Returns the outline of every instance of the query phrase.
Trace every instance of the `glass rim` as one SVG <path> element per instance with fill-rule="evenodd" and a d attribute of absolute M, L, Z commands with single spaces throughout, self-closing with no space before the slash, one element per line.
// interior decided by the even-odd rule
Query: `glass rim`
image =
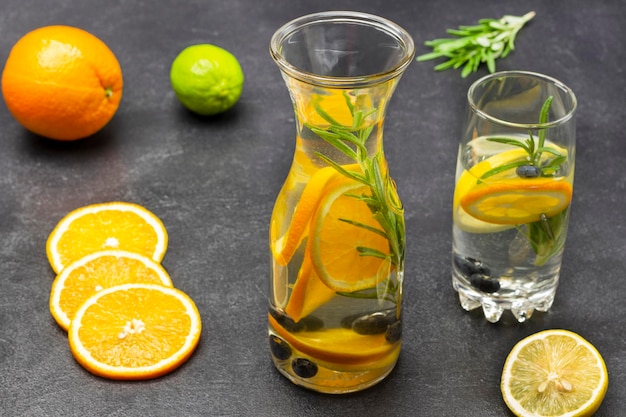
<path fill-rule="evenodd" d="M 554 127 L 563 124 L 573 118 L 577 108 L 577 99 L 572 89 L 557 79 L 547 75 L 531 71 L 508 70 L 506 71 L 501 71 L 486 75 L 473 82 L 467 93 L 467 98 L 470 108 L 481 117 L 493 123 L 508 127 L 519 128 L 545 129 Z M 480 109 L 473 99 L 473 93 L 479 86 L 490 80 L 503 77 L 531 78 L 539 80 L 553 85 L 563 92 L 571 101 L 571 106 L 565 114 L 557 119 L 542 123 L 522 123 L 505 120 L 495 117 Z"/>
<path fill-rule="evenodd" d="M 386 81 L 400 75 L 413 60 L 415 53 L 415 47 L 413 39 L 407 31 L 395 22 L 379 16 L 367 13 L 351 11 L 326 11 L 305 15 L 294 19 L 284 24 L 275 31 L 270 41 L 270 55 L 282 71 L 301 81 L 335 87 L 353 87 L 357 85 L 374 84 Z M 281 47 L 285 39 L 304 27 L 322 23 L 352 23 L 373 26 L 383 31 L 391 37 L 395 38 L 404 48 L 405 53 L 401 60 L 393 67 L 385 71 L 357 76 L 325 76 L 302 70 L 288 62 L 282 55 Z"/>

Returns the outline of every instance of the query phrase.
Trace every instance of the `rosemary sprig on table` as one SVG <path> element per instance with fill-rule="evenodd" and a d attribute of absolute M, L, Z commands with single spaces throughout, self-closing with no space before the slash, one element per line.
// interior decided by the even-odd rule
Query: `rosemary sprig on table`
<path fill-rule="evenodd" d="M 480 19 L 477 25 L 469 26 L 461 26 L 457 29 L 449 29 L 445 32 L 457 38 L 443 38 L 426 41 L 425 45 L 433 48 L 433 52 L 418 56 L 416 61 L 425 61 L 444 57 L 449 59 L 434 67 L 435 71 L 440 71 L 452 68 L 456 69 L 463 67 L 460 75 L 464 78 L 477 70 L 481 63 L 486 63 L 490 74 L 496 71 L 495 59 L 504 58 L 514 49 L 515 38 L 523 26 L 535 16 L 536 12 L 532 11 L 522 16 L 506 15 L 499 19 Z"/>
<path fill-rule="evenodd" d="M 349 195 L 366 203 L 379 225 L 380 229 L 348 219 L 341 220 L 385 237 L 388 241 L 390 253 L 386 254 L 372 248 L 356 247 L 361 256 L 372 256 L 388 260 L 394 268 L 400 268 L 404 253 L 405 231 L 402 205 L 397 196 L 393 182 L 388 176 L 385 168 L 382 150 L 372 156 L 368 155 L 367 142 L 375 125 L 365 126 L 366 118 L 376 113 L 377 109 L 372 108 L 365 111 L 356 109 L 348 94 L 344 93 L 345 101 L 352 116 L 352 126 L 344 126 L 322 109 L 319 103 L 314 104 L 316 112 L 330 125 L 324 129 L 318 126 L 306 125 L 310 130 L 347 157 L 359 165 L 361 172 L 349 171 L 326 155 L 316 151 L 317 156 L 343 175 L 368 187 L 371 194 Z M 340 293 L 343 295 L 362 298 L 378 298 L 381 294 L 390 301 L 396 302 L 397 283 L 387 277 L 378 287 L 350 293 Z"/>

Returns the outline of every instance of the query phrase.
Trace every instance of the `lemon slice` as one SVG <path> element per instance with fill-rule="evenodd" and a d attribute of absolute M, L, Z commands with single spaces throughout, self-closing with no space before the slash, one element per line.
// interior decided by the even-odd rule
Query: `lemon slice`
<path fill-rule="evenodd" d="M 502 374 L 501 389 L 504 401 L 514 414 L 521 417 L 540 416 L 565 417 L 590 416 L 598 409 L 605 395 L 608 385 L 608 374 L 603 358 L 594 346 L 577 334 L 566 330 L 547 330 L 532 335 L 518 342 L 507 357 Z"/>

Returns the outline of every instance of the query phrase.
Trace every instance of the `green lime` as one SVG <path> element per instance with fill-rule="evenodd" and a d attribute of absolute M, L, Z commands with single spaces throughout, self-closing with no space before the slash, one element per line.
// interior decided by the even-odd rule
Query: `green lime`
<path fill-rule="evenodd" d="M 236 57 L 226 50 L 211 44 L 196 44 L 188 47 L 181 51 L 172 64 L 170 72 L 170 78 L 173 90 L 181 103 L 190 110 L 201 115 L 214 115 L 225 111 L 235 105 L 241 95 L 244 81 L 243 71 Z"/>

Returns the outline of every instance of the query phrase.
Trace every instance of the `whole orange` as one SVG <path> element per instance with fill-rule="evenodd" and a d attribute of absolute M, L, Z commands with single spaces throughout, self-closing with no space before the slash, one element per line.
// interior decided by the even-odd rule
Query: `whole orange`
<path fill-rule="evenodd" d="M 29 32 L 14 45 L 8 57 L 2 75 L 2 93 L 9 111 L 23 127 L 42 136 L 58 140 L 74 140 L 90 136 L 105 126 L 117 111 L 122 95 L 123 82 L 120 64 L 113 53 L 104 42 L 88 32 L 74 27 L 56 25 L 43 27 Z"/>

